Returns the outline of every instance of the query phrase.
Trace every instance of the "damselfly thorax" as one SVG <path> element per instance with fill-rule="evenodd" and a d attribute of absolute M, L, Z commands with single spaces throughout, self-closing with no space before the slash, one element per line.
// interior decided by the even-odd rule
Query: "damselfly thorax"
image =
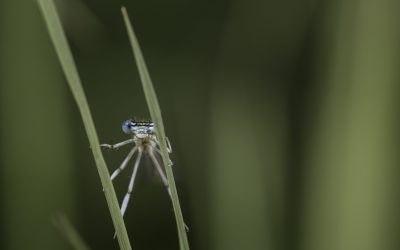
<path fill-rule="evenodd" d="M 156 139 L 156 137 L 152 135 L 148 135 L 148 136 L 139 137 L 135 137 L 133 138 L 135 143 L 138 148 L 138 150 L 142 150 L 144 154 L 149 154 L 154 153 L 153 151 L 158 147 Z"/>

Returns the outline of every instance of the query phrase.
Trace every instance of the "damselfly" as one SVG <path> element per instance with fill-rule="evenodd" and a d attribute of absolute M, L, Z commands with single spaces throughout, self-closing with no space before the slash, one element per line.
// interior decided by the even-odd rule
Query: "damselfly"
<path fill-rule="evenodd" d="M 132 193 L 137 172 L 143 155 L 148 155 L 150 158 L 168 192 L 171 199 L 172 199 L 171 192 L 165 173 L 159 161 L 156 156 L 157 155 L 161 156 L 159 144 L 155 133 L 154 124 L 151 122 L 141 122 L 130 119 L 123 122 L 122 127 L 123 132 L 132 136 L 132 138 L 113 145 L 107 144 L 101 144 L 100 146 L 105 148 L 116 149 L 126 145 L 134 143 L 135 146 L 133 147 L 121 164 L 111 175 L 111 180 L 113 180 L 125 169 L 135 153 L 137 152 L 137 157 L 135 161 L 131 178 L 128 186 L 128 190 L 123 199 L 121 206 L 121 214 L 124 215 Z M 167 147 L 168 153 L 172 153 L 172 149 L 168 138 L 166 138 Z M 172 162 L 170 162 L 171 166 Z"/>

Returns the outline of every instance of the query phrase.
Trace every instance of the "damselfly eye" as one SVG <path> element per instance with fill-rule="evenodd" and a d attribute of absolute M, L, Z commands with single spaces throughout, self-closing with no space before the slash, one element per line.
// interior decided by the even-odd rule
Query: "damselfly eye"
<path fill-rule="evenodd" d="M 136 125 L 136 123 L 132 120 L 131 119 L 129 120 L 124 121 L 122 125 L 122 130 L 125 132 L 123 133 L 130 134 L 134 131 L 132 131 L 132 127 Z"/>

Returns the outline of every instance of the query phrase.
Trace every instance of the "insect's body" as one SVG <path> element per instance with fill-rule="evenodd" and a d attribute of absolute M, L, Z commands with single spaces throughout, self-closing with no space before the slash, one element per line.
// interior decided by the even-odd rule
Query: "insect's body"
<path fill-rule="evenodd" d="M 122 125 L 122 130 L 127 134 L 131 135 L 132 138 L 122 142 L 113 145 L 107 144 L 103 144 L 99 146 L 114 149 L 118 148 L 128 144 L 134 143 L 135 145 L 131 150 L 118 169 L 113 172 L 111 176 L 112 180 L 117 177 L 122 170 L 127 166 L 130 160 L 137 151 L 137 157 L 134 166 L 133 171 L 129 185 L 128 190 L 121 205 L 121 212 L 123 216 L 125 212 L 132 192 L 133 191 L 134 183 L 138 168 L 143 154 L 148 155 L 152 161 L 158 173 L 161 178 L 163 183 L 166 187 L 170 196 L 171 196 L 171 193 L 166 176 L 162 168 L 162 163 L 160 163 L 155 155 L 160 153 L 159 145 L 156 136 L 154 128 L 154 124 L 151 122 L 138 122 L 132 119 L 125 121 Z M 168 139 L 166 139 L 169 153 L 171 151 L 171 147 Z"/>
<path fill-rule="evenodd" d="M 136 136 L 133 138 L 135 143 L 139 150 L 143 150 L 141 151 L 146 154 L 154 153 L 154 148 L 158 147 L 155 139 L 155 136 L 151 135 L 148 136 Z"/>

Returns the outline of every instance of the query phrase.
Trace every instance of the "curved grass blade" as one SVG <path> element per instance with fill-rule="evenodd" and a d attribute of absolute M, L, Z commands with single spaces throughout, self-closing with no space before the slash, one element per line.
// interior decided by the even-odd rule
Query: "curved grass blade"
<path fill-rule="evenodd" d="M 179 239 L 180 249 L 185 250 L 189 249 L 189 245 L 186 233 L 185 226 L 178 196 L 173 174 L 167 149 L 165 132 L 160 109 L 154 88 L 144 59 L 138 42 L 133 29 L 127 12 L 125 7 L 121 8 L 122 13 L 131 45 L 138 69 L 151 118 L 155 125 L 156 133 L 159 140 L 162 158 L 166 171 L 169 187 L 170 185 L 172 196 L 172 200 L 177 226 Z"/>
<path fill-rule="evenodd" d="M 79 250 L 90 250 L 90 249 L 87 245 L 74 227 L 71 223 L 66 216 L 67 215 L 60 213 L 62 214 L 59 214 L 53 218 L 53 224 L 59 229 L 62 234 L 71 245 L 74 249 Z"/>
<path fill-rule="evenodd" d="M 84 125 L 96 164 L 112 219 L 118 237 L 118 241 L 121 249 L 128 250 L 132 249 L 129 240 L 123 219 L 121 215 L 118 202 L 110 177 L 109 173 L 100 148 L 97 134 L 88 104 L 84 93 L 79 75 L 75 64 L 64 32 L 53 0 L 38 0 L 38 3 L 44 17 L 49 33 L 63 69 L 69 85 L 79 109 Z"/>

